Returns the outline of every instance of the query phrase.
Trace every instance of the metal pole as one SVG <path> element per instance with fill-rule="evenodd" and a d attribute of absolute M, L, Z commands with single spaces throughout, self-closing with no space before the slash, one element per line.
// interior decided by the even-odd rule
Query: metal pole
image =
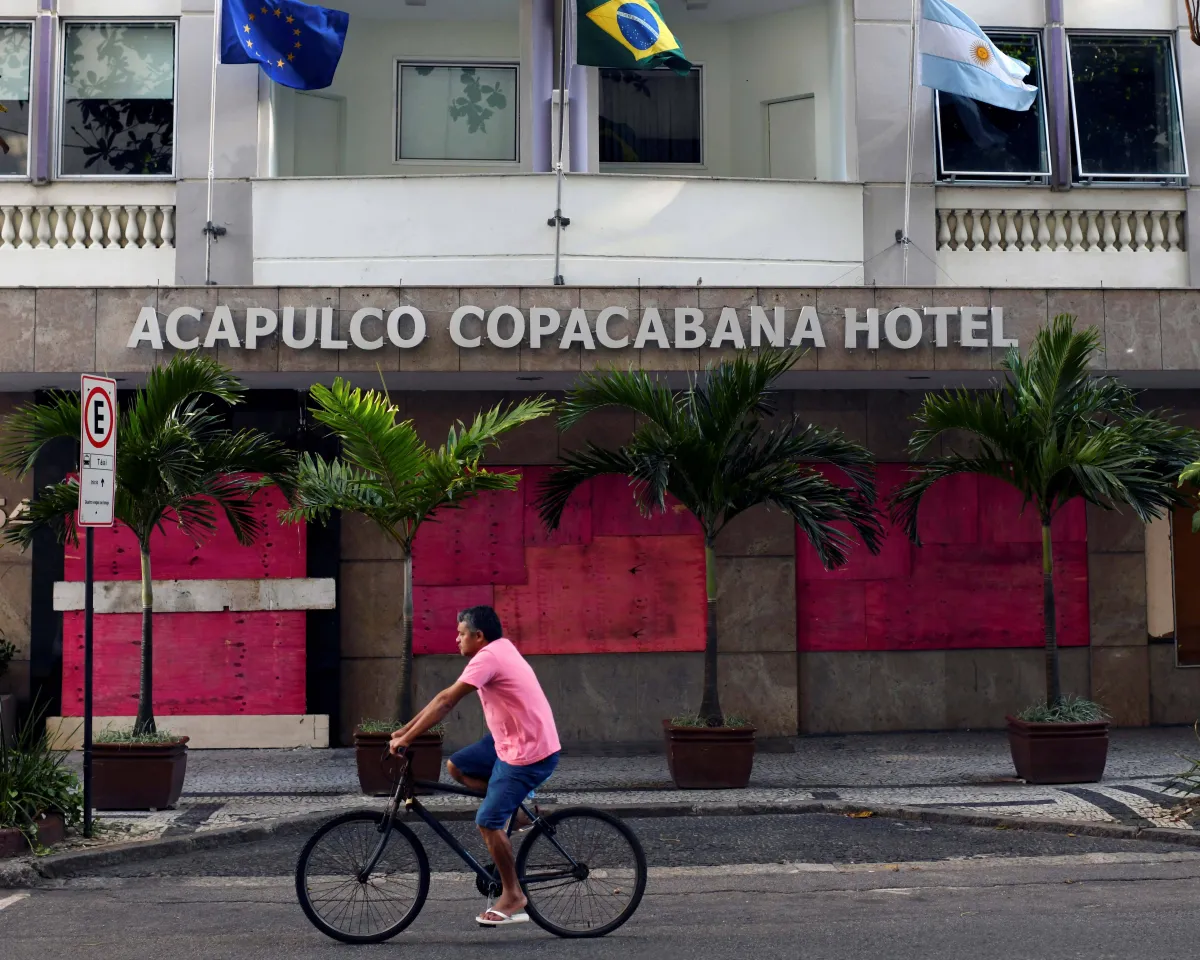
<path fill-rule="evenodd" d="M 908 119 L 905 187 L 904 202 L 904 221 L 901 241 L 903 257 L 903 284 L 907 285 L 909 281 L 909 261 L 911 205 L 911 189 L 913 176 L 915 92 L 918 16 L 918 0 L 912 0 L 909 68 Z"/>
<path fill-rule="evenodd" d="M 84 693 L 83 768 L 84 836 L 90 838 L 92 834 L 92 752 L 93 724 L 93 652 L 94 530 L 89 526 L 85 533 L 86 542 L 85 555 L 85 590 Z"/>
<path fill-rule="evenodd" d="M 207 205 L 206 224 L 204 230 L 206 236 L 205 285 L 212 285 L 212 245 L 218 233 L 213 223 L 214 203 L 216 108 L 217 86 L 217 65 L 220 61 L 221 25 L 221 15 L 223 0 L 214 0 L 213 29 L 213 59 L 211 75 L 210 111 L 209 124 L 209 147 L 207 181 Z"/>
<path fill-rule="evenodd" d="M 567 57 L 568 20 L 572 11 L 570 0 L 562 0 L 560 11 L 559 82 L 558 84 L 559 109 L 558 148 L 556 161 L 556 209 L 554 218 L 550 221 L 556 228 L 554 280 L 554 285 L 564 285 L 565 281 L 561 271 L 561 251 L 562 229 L 571 222 L 564 218 L 562 212 L 562 202 L 564 179 L 565 122 L 568 108 L 569 88 Z"/>

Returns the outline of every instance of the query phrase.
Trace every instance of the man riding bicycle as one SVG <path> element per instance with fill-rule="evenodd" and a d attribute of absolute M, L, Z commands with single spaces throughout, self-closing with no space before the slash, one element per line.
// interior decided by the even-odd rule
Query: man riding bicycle
<path fill-rule="evenodd" d="M 468 788 L 487 792 L 475 820 L 502 882 L 502 893 L 496 904 L 475 918 L 480 925 L 494 927 L 528 922 L 527 903 L 517 877 L 512 847 L 505 827 L 518 812 L 521 803 L 549 778 L 557 766 L 560 746 L 552 711 L 532 668 L 503 633 L 499 617 L 491 607 L 477 605 L 459 613 L 457 642 L 461 655 L 471 658 L 458 681 L 435 696 L 411 721 L 391 735 L 390 748 L 394 754 L 408 747 L 416 738 L 441 721 L 466 695 L 478 691 L 490 735 L 454 754 L 446 763 L 450 776 Z"/>

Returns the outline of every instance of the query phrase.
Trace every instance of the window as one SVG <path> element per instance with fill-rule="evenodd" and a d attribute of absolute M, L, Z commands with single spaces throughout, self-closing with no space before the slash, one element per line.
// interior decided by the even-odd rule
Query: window
<path fill-rule="evenodd" d="M 168 176 L 173 174 L 175 106 L 175 30 L 172 24 L 130 23 L 76 23 L 65 25 L 64 44 L 60 174 L 64 176 Z"/>
<path fill-rule="evenodd" d="M 1179 98 L 1172 40 L 1165 36 L 1131 36 L 1123 37 L 1072 34 L 1069 38 L 1070 72 L 1074 114 L 1076 168 L 1080 179 L 1181 179 L 1187 175 L 1181 126 Z"/>
<path fill-rule="evenodd" d="M 510 64 L 398 64 L 397 131 L 397 160 L 408 160 L 516 162 L 518 158 L 518 67 Z"/>
<path fill-rule="evenodd" d="M 29 160 L 31 29 L 30 24 L 0 24 L 0 176 L 27 176 Z"/>
<path fill-rule="evenodd" d="M 996 180 L 1043 180 L 1050 175 L 1049 137 L 1046 116 L 1041 50 L 1037 35 L 996 33 L 988 35 L 1004 53 L 1029 65 L 1031 70 L 1028 82 L 1039 86 L 1038 97 L 1028 111 L 1014 111 L 939 91 L 936 98 L 939 174 L 944 179 Z"/>
<path fill-rule="evenodd" d="M 663 164 L 682 165 L 703 163 L 702 70 L 696 66 L 686 77 L 667 70 L 628 70 L 606 69 L 600 71 L 599 143 L 601 163 Z"/>

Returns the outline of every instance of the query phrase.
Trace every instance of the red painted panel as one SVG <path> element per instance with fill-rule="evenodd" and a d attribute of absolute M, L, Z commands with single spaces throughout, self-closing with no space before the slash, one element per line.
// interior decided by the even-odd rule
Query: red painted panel
<path fill-rule="evenodd" d="M 508 634 L 525 654 L 540 654 L 693 651 L 703 650 L 706 622 L 703 543 L 699 536 L 597 537 L 588 545 L 529 548 L 526 552 L 529 571 L 528 585 L 497 586 L 495 606 Z"/>
<path fill-rule="evenodd" d="M 924 547 L 910 549 L 907 570 L 895 558 L 907 540 L 892 527 L 880 557 L 873 558 L 863 549 L 853 554 L 844 572 L 825 573 L 803 536 L 797 531 L 798 644 L 801 650 L 895 650 L 1033 647 L 1043 644 L 1040 532 L 1035 514 L 1020 515 L 1021 498 L 1009 486 L 986 478 L 958 477 L 939 483 L 926 497 L 920 514 Z M 1082 503 L 1074 503 L 1055 520 L 1055 580 L 1059 642 L 1064 646 L 1084 646 L 1090 643 L 1085 512 Z M 878 470 L 881 499 L 887 497 L 904 475 L 904 464 L 882 464 Z M 847 589 L 854 581 L 862 583 L 862 595 Z"/>
<path fill-rule="evenodd" d="M 656 512 L 650 517 L 641 516 L 633 491 L 627 478 L 619 476 L 604 476 L 594 480 L 592 492 L 593 514 L 592 524 L 594 537 L 698 535 L 702 533 L 699 524 L 689 511 L 672 498 L 668 498 L 666 512 Z"/>
<path fill-rule="evenodd" d="M 986 542 L 1016 542 L 1041 543 L 1040 520 L 1032 504 L 1025 506 L 1021 513 L 1023 498 L 1013 487 L 998 480 L 984 477 L 979 479 L 981 505 L 989 505 L 993 508 L 981 510 L 982 539 Z M 1052 523 L 1052 536 L 1055 542 L 1086 542 L 1086 507 L 1081 499 L 1071 503 L 1056 516 Z"/>
<path fill-rule="evenodd" d="M 305 713 L 305 612 L 299 611 L 237 613 L 233 612 L 156 614 L 154 618 L 155 654 L 154 662 L 155 712 L 159 715 L 296 715 Z M 109 614 L 95 617 L 95 710 L 98 715 L 131 716 L 136 714 L 140 657 L 141 614 Z M 83 671 L 83 612 L 64 613 L 63 648 L 63 715 L 81 716 Z"/>
<path fill-rule="evenodd" d="M 157 580 L 184 579 L 240 579 L 295 578 L 306 576 L 306 532 L 304 524 L 282 525 L 277 514 L 286 505 L 282 495 L 276 488 L 266 488 L 255 496 L 256 513 L 267 530 L 254 545 L 247 547 L 239 544 L 223 514 L 218 511 L 218 527 L 212 535 L 204 539 L 199 547 L 171 521 L 153 534 L 151 544 L 152 576 Z M 137 540 L 128 528 L 119 524 L 110 529 L 96 529 L 94 556 L 96 580 L 138 580 L 141 575 Z M 80 530 L 79 545 L 65 549 L 64 578 L 69 581 L 84 580 L 83 536 Z"/>
<path fill-rule="evenodd" d="M 821 582 L 815 583 L 801 581 L 797 591 L 797 617 L 801 651 L 818 651 L 867 650 L 867 640 L 864 599 L 866 586 L 862 581 Z"/>
<path fill-rule="evenodd" d="M 974 544 L 979 542 L 980 531 L 979 504 L 979 479 L 976 475 L 965 474 L 943 479 L 924 501 L 919 512 L 919 531 L 923 544 Z M 902 531 L 894 530 L 894 535 L 903 536 Z"/>
<path fill-rule="evenodd" d="M 537 546 L 583 545 L 592 542 L 592 496 L 593 484 L 589 483 L 583 485 L 574 492 L 565 509 L 558 529 L 552 533 L 547 532 L 536 508 L 541 482 L 552 472 L 550 467 L 527 467 L 522 470 L 521 493 L 524 505 L 524 546 Z"/>
<path fill-rule="evenodd" d="M 518 584 L 526 582 L 524 555 L 524 505 L 519 491 L 496 491 L 481 494 L 466 502 L 461 508 L 442 510 L 423 524 L 414 543 L 413 584 L 421 586 L 465 586 L 473 584 Z"/>
<path fill-rule="evenodd" d="M 479 605 L 494 606 L 494 586 L 482 585 L 442 587 L 414 586 L 414 654 L 458 654 L 456 641 L 457 631 L 457 613 L 467 608 Z"/>

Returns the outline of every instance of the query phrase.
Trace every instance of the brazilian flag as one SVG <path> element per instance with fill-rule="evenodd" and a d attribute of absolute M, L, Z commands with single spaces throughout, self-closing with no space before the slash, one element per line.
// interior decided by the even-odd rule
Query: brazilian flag
<path fill-rule="evenodd" d="M 685 76 L 692 66 L 685 56 L 681 46 L 663 19 L 658 4 L 652 0 L 578 0 L 577 60 L 582 65 L 615 68 L 651 68 L 665 66 Z"/>

